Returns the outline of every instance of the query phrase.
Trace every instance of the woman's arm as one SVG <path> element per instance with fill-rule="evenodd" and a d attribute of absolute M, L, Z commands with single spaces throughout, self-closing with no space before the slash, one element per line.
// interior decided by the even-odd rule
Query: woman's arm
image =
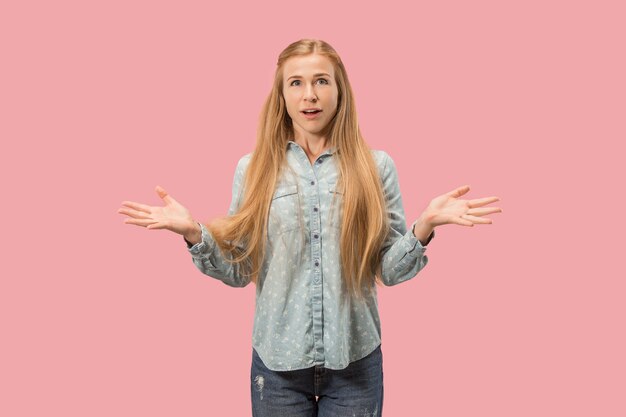
<path fill-rule="evenodd" d="M 189 248 L 193 246 L 193 245 L 201 242 L 202 240 L 202 233 L 201 224 L 198 222 L 196 222 L 194 227 L 186 234 L 183 237 Z"/>
<path fill-rule="evenodd" d="M 222 253 L 210 232 L 203 223 L 196 222 L 196 226 L 183 236 L 193 262 L 200 271 L 204 274 L 220 280 L 225 284 L 234 287 L 245 287 L 250 281 L 250 277 L 244 276 L 240 264 L 230 263 Z M 241 202 L 241 197 L 243 193 L 242 186 L 246 168 L 250 158 L 250 153 L 242 157 L 238 162 L 233 181 L 231 202 L 228 215 L 234 214 L 238 209 Z"/>
<path fill-rule="evenodd" d="M 462 186 L 434 198 L 417 220 L 413 224 L 413 232 L 404 235 L 404 213 L 401 200 L 396 168 L 392 159 L 388 156 L 383 182 L 388 205 L 388 211 L 391 218 L 391 228 L 388 239 L 383 248 L 382 269 L 382 280 L 387 285 L 394 285 L 414 277 L 428 262 L 428 258 L 424 255 L 425 247 L 435 235 L 434 228 L 446 224 L 454 224 L 471 227 L 475 224 L 492 224 L 491 220 L 482 216 L 495 213 L 501 213 L 502 209 L 498 207 L 483 207 L 489 204 L 501 200 L 495 196 L 466 200 L 458 198 L 469 192 L 469 185 Z"/>
<path fill-rule="evenodd" d="M 427 246 L 430 241 L 434 236 L 434 228 L 430 222 L 425 212 L 413 223 L 412 229 L 413 233 L 423 246 Z"/>
<path fill-rule="evenodd" d="M 201 232 L 201 242 L 188 246 L 188 250 L 192 256 L 192 260 L 196 267 L 204 274 L 220 280 L 225 284 L 234 287 L 244 287 L 250 283 L 250 278 L 244 275 L 240 264 L 230 263 L 220 250 L 207 228 L 202 224 L 200 224 Z"/>
<path fill-rule="evenodd" d="M 383 156 L 386 160 L 382 176 L 383 191 L 386 199 L 387 211 L 390 221 L 390 229 L 381 250 L 381 278 L 384 284 L 388 286 L 395 285 L 413 278 L 428 262 L 428 258 L 425 254 L 426 246 L 434 237 L 434 231 L 429 226 L 426 218 L 421 217 L 413 223 L 411 230 L 407 230 L 404 210 L 396 166 L 394 160 L 384 151 Z M 416 234 L 412 232 L 414 226 Z"/>

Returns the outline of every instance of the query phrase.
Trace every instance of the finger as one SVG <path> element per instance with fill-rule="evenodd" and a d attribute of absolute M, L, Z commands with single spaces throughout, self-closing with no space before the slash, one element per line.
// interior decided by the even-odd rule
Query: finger
<path fill-rule="evenodd" d="M 495 207 L 489 207 L 487 208 L 476 208 L 470 209 L 465 213 L 467 214 L 475 216 L 481 216 L 489 214 L 502 212 L 501 208 Z"/>
<path fill-rule="evenodd" d="M 173 204 L 178 202 L 161 187 L 157 185 L 155 189 L 160 198 L 167 204 Z"/>
<path fill-rule="evenodd" d="M 467 193 L 470 189 L 469 185 L 466 185 L 459 187 L 445 194 L 452 197 L 457 198 Z"/>
<path fill-rule="evenodd" d="M 471 215 L 466 214 L 461 217 L 464 219 L 466 219 L 473 222 L 473 223 L 486 224 L 491 224 L 492 222 L 490 219 L 478 217 Z"/>
<path fill-rule="evenodd" d="M 128 207 L 136 210 L 141 211 L 148 213 L 152 212 L 151 211 L 151 207 L 147 205 L 142 204 L 130 201 L 124 201 L 123 203 L 122 201 L 122 206 Z"/>
<path fill-rule="evenodd" d="M 494 197 L 489 197 L 477 199 L 470 200 L 468 201 L 468 205 L 473 208 L 474 207 L 478 207 L 486 205 L 501 200 L 497 197 L 493 196 Z"/>
<path fill-rule="evenodd" d="M 474 223 L 472 221 L 466 220 L 464 218 L 456 216 L 455 216 L 451 218 L 450 223 L 456 224 L 464 226 L 473 227 L 474 225 Z"/>
<path fill-rule="evenodd" d="M 148 219 L 150 218 L 149 213 L 147 213 L 130 209 L 124 208 L 120 208 L 117 213 L 124 214 L 137 219 Z"/>
<path fill-rule="evenodd" d="M 147 229 L 153 230 L 151 229 L 164 229 L 166 228 L 166 224 L 159 222 L 155 223 L 147 226 Z"/>
<path fill-rule="evenodd" d="M 123 223 L 146 227 L 155 223 L 158 223 L 154 220 L 144 219 L 125 219 Z"/>

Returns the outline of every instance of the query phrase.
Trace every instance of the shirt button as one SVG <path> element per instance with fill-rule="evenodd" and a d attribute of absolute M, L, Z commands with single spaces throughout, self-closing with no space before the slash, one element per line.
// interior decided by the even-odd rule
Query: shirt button
<path fill-rule="evenodd" d="M 317 212 L 318 210 L 318 208 L 316 207 L 314 207 L 314 212 Z"/>
<path fill-rule="evenodd" d="M 314 238 L 318 239 L 317 238 L 320 236 L 318 234 L 314 234 Z"/>
<path fill-rule="evenodd" d="M 317 162 L 319 164 L 323 163 L 322 162 L 322 159 L 318 159 Z"/>
<path fill-rule="evenodd" d="M 319 262 L 316 261 L 314 265 L 317 267 L 318 265 L 319 267 Z"/>
<path fill-rule="evenodd" d="M 311 185 L 315 185 L 315 181 L 311 181 L 310 183 Z"/>

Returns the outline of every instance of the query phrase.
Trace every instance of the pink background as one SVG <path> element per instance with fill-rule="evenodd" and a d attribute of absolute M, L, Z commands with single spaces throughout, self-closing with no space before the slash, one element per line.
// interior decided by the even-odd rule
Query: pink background
<path fill-rule="evenodd" d="M 431 263 L 410 282 L 379 290 L 383 337 L 386 416 L 626 416 L 626 371 L 623 197 L 626 81 L 624 8 L 619 1 L 511 1 L 389 2 L 372 6 L 357 2 L 236 2 L 229 5 L 186 1 L 18 1 L 0 5 L 0 111 L 3 254 L 0 295 L 0 416 L 250 416 L 250 372 L 254 285 L 235 290 L 195 269 L 181 236 L 124 224 L 117 210 L 124 199 L 161 205 L 153 187 L 160 184 L 202 221 L 227 212 L 236 161 L 253 148 L 259 110 L 269 91 L 278 53 L 290 43 L 306 36 L 327 40 L 342 55 L 355 91 L 361 128 L 371 148 L 386 150 L 397 162 L 408 222 L 414 220 L 433 197 L 465 184 L 472 186 L 467 198 L 499 195 L 503 213 L 491 216 L 493 225 L 441 226 L 427 250 Z"/>

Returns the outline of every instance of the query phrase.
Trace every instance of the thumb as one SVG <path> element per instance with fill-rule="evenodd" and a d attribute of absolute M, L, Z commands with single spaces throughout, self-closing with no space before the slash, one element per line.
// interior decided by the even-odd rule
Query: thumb
<path fill-rule="evenodd" d="M 157 185 L 155 190 L 159 196 L 165 203 L 170 204 L 176 202 L 162 187 Z"/>
<path fill-rule="evenodd" d="M 459 187 L 447 193 L 447 195 L 452 197 L 457 198 L 468 192 L 470 188 L 469 185 L 465 185 L 460 187 Z"/>

